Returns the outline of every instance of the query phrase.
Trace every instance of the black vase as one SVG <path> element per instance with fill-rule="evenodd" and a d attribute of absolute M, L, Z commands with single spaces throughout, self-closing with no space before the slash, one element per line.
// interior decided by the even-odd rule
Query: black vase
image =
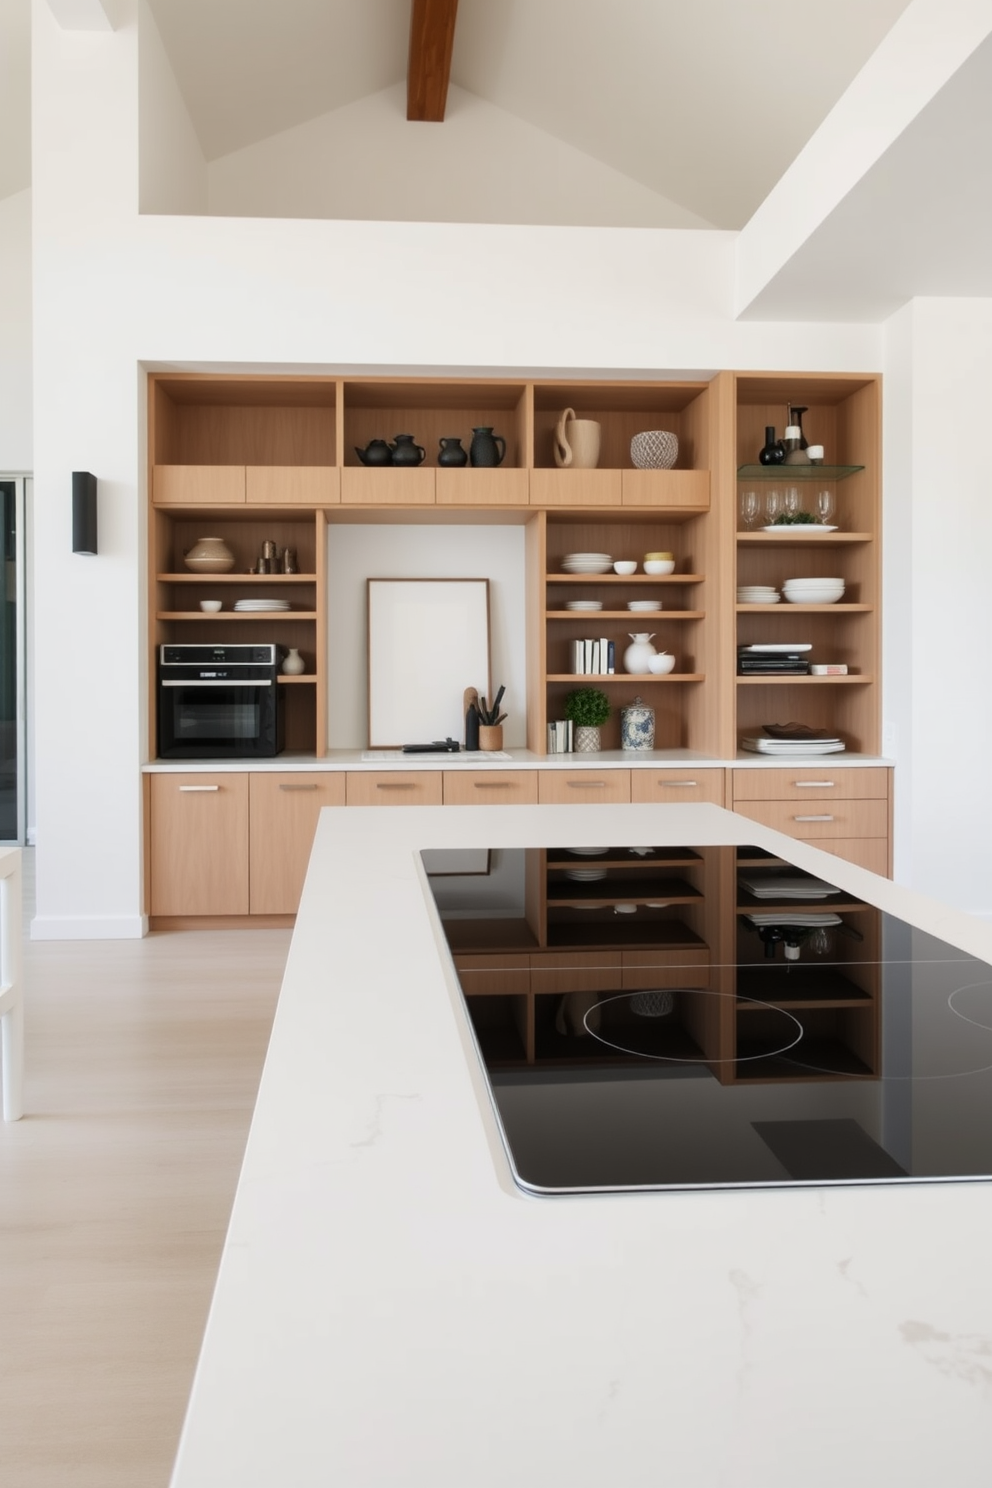
<path fill-rule="evenodd" d="M 420 465 L 426 456 L 424 448 L 416 444 L 412 434 L 397 434 L 391 449 L 391 463 L 395 466 L 403 466 L 410 467 Z"/>
<path fill-rule="evenodd" d="M 494 435 L 491 426 L 474 428 L 470 449 L 470 462 L 473 467 L 491 467 L 498 466 L 504 458 L 506 449 L 505 440 L 500 436 Z"/>
<path fill-rule="evenodd" d="M 763 465 L 777 465 L 783 463 L 785 456 L 785 449 L 781 442 L 777 440 L 774 426 L 765 426 L 765 443 L 758 456 L 759 462 Z"/>
<path fill-rule="evenodd" d="M 802 451 L 808 448 L 808 441 L 805 435 L 802 424 L 802 416 L 808 411 L 808 406 L 790 406 L 790 423 L 798 427 L 800 431 L 800 442 L 799 447 Z"/>
<path fill-rule="evenodd" d="M 441 437 L 439 441 L 440 449 L 437 460 L 438 467 L 465 467 L 468 463 L 468 455 L 462 446 L 459 437 Z"/>

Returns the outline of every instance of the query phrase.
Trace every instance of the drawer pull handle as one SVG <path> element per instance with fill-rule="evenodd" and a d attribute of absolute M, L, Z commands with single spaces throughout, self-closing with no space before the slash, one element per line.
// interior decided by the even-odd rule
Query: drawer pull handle
<path fill-rule="evenodd" d="M 662 780 L 658 782 L 663 788 L 691 788 L 699 786 L 697 780 Z"/>
<path fill-rule="evenodd" d="M 418 788 L 411 782 L 376 782 L 376 789 L 381 790 L 412 790 Z"/>
<path fill-rule="evenodd" d="M 212 785 L 181 785 L 179 788 L 180 792 L 196 793 L 213 792 L 217 792 L 221 789 L 218 784 Z"/>
<path fill-rule="evenodd" d="M 566 782 L 569 788 L 588 789 L 605 788 L 607 782 L 600 780 L 595 780 L 591 781 L 570 781 Z"/>
<path fill-rule="evenodd" d="M 797 822 L 832 822 L 835 817 L 831 814 L 811 814 L 809 815 L 794 815 L 793 820 Z"/>
<path fill-rule="evenodd" d="M 280 783 L 278 788 L 282 791 L 316 791 L 319 787 L 314 783 Z"/>
<path fill-rule="evenodd" d="M 502 781 L 495 781 L 479 782 L 477 781 L 473 783 L 475 789 L 510 789 L 510 782 Z"/>
<path fill-rule="evenodd" d="M 794 781 L 792 783 L 795 788 L 813 788 L 818 789 L 835 788 L 835 782 L 830 780 L 820 781 L 808 780 L 810 781 Z"/>

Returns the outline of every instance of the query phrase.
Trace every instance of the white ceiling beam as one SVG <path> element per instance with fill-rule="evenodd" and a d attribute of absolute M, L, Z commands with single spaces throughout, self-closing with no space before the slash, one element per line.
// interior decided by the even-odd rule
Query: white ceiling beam
<path fill-rule="evenodd" d="M 112 31 L 114 27 L 108 14 L 105 0 L 48 0 L 49 8 L 62 29 L 69 31 Z"/>

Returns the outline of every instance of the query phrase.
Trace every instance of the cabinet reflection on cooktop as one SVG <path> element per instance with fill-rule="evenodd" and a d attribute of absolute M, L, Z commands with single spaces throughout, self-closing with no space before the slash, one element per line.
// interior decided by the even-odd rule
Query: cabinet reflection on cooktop
<path fill-rule="evenodd" d="M 992 1176 L 992 967 L 761 849 L 736 847 L 592 847 L 497 849 L 422 854 L 514 1175 L 524 1189 L 545 1194 L 617 1190 L 978 1179 Z"/>

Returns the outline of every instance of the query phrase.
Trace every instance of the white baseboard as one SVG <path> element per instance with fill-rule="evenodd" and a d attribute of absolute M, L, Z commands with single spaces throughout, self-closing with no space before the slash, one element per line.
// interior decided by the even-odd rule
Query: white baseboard
<path fill-rule="evenodd" d="M 53 916 L 35 916 L 30 923 L 30 940 L 113 940 L 143 938 L 148 932 L 148 918 L 143 915 L 113 917 L 85 916 L 57 917 Z"/>

